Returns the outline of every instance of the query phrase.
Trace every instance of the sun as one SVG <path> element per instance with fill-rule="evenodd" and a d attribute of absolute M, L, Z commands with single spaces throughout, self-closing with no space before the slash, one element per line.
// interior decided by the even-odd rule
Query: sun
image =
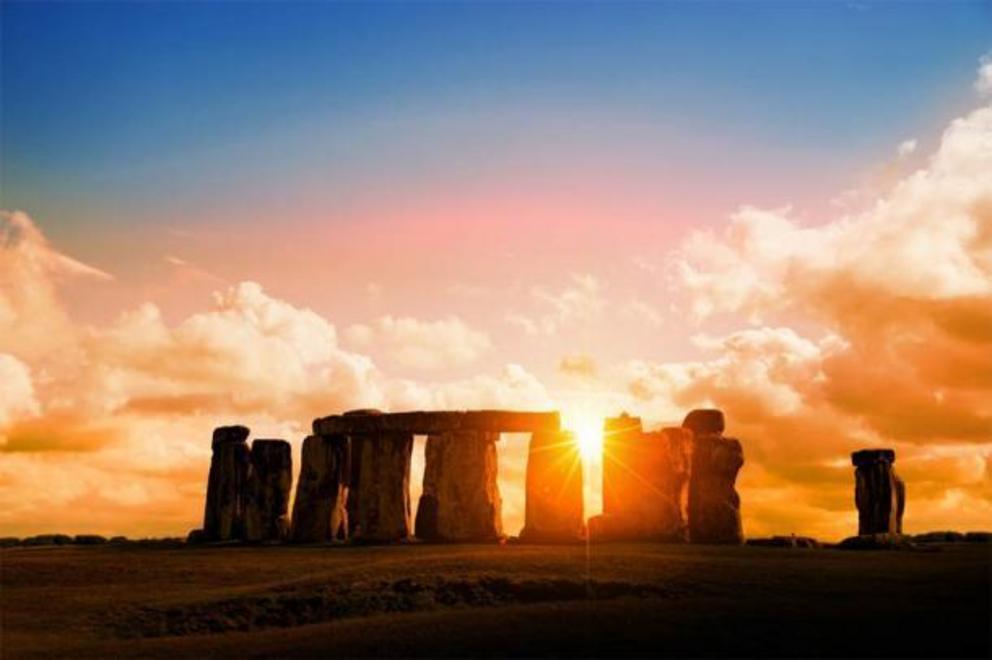
<path fill-rule="evenodd" d="M 602 453 L 602 431 L 599 425 L 592 422 L 588 422 L 579 426 L 575 430 L 579 450 L 583 460 L 589 462 L 599 460 Z"/>

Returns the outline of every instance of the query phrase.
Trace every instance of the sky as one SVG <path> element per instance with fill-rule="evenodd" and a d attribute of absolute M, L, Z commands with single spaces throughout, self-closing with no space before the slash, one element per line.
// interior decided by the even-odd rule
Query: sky
<path fill-rule="evenodd" d="M 312 418 L 353 408 L 557 408 L 570 426 L 590 425 L 626 409 L 653 427 L 676 423 L 693 407 L 719 406 L 747 459 L 738 481 L 746 534 L 803 533 L 836 540 L 856 529 L 850 451 L 868 446 L 892 446 L 908 489 L 907 530 L 982 527 L 992 516 L 992 11 L 987 3 L 721 3 L 2 3 L 0 13 L 0 532 L 12 535 L 51 532 L 181 536 L 201 521 L 211 428 L 224 423 L 247 423 L 255 437 L 285 437 L 298 450 Z M 513 533 L 522 525 L 526 439 L 506 436 L 499 446 L 505 525 Z M 414 457 L 414 497 L 423 457 L 421 441 Z M 597 487 L 591 480 L 587 503 L 595 514 Z"/>

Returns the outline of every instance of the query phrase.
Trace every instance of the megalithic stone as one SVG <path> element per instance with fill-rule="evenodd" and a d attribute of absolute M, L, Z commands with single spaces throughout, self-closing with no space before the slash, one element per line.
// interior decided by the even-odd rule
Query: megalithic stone
<path fill-rule="evenodd" d="M 533 542 L 556 542 L 581 540 L 585 534 L 583 506 L 583 487 L 582 466 L 577 442 L 573 433 L 565 431 L 552 432 L 539 432 L 532 434 L 530 442 L 526 478 L 525 526 L 520 535 L 521 540 Z"/>
<path fill-rule="evenodd" d="M 675 427 L 667 427 L 656 433 L 648 434 L 657 448 L 652 454 L 655 458 L 652 471 L 654 475 L 653 485 L 655 494 L 647 513 L 649 534 L 653 537 L 670 541 L 688 541 L 688 497 L 691 472 L 693 441 L 694 435 L 687 429 Z"/>
<path fill-rule="evenodd" d="M 348 476 L 350 471 L 350 439 L 343 435 L 324 436 L 308 436 L 304 441 L 301 454 L 301 467 L 293 511 L 290 537 L 295 542 L 324 542 L 347 537 L 347 516 L 345 509 Z"/>
<path fill-rule="evenodd" d="M 640 507 L 650 475 L 646 471 L 647 466 L 643 464 L 642 437 L 642 426 L 640 418 L 623 414 L 618 417 L 604 419 L 602 448 L 603 465 L 602 476 L 603 480 L 602 489 L 603 513 L 612 517 L 633 516 Z"/>
<path fill-rule="evenodd" d="M 289 530 L 289 522 L 288 517 L 290 492 L 292 484 L 292 457 L 290 444 L 286 440 L 270 439 L 256 439 L 252 444 L 250 453 L 251 469 L 248 481 L 246 504 L 245 538 L 252 541 L 275 540 L 285 540 Z"/>
<path fill-rule="evenodd" d="M 852 452 L 852 463 L 855 467 L 855 500 L 859 515 L 859 535 L 882 533 L 902 533 L 902 515 L 905 504 L 905 485 L 894 471 L 895 451 L 890 449 L 877 449 Z"/>
<path fill-rule="evenodd" d="M 426 443 L 423 488 L 417 511 L 415 533 L 418 538 L 429 540 L 454 541 L 492 541 L 502 537 L 501 498 L 497 480 L 497 453 L 495 444 L 499 439 L 498 432 L 460 431 L 429 436 Z"/>
<path fill-rule="evenodd" d="M 353 532 L 355 540 L 381 542 L 404 540 L 411 536 L 411 509 L 409 486 L 413 440 L 413 434 L 401 432 L 383 432 L 374 435 L 364 436 L 353 446 L 358 456 L 359 472 L 356 488 L 357 497 Z"/>
<path fill-rule="evenodd" d="M 723 428 L 723 416 L 721 411 L 691 411 L 683 423 L 683 427 L 693 431 L 691 474 L 689 482 L 688 503 L 689 540 L 693 543 L 713 543 L 740 544 L 744 541 L 740 510 L 740 499 L 735 487 L 736 477 L 744 461 L 741 443 L 736 439 L 726 438 L 710 429 Z"/>
<path fill-rule="evenodd" d="M 208 481 L 203 530 L 203 537 L 207 540 L 221 541 L 244 538 L 246 492 L 251 462 L 249 449 L 246 441 L 250 431 L 245 426 L 227 426 L 214 429 L 212 441 L 212 455 Z"/>

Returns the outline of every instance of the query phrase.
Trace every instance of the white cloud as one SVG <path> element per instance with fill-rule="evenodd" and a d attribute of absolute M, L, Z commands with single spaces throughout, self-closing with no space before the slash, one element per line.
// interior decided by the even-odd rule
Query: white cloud
<path fill-rule="evenodd" d="M 452 316 L 432 321 L 424 321 L 408 317 L 397 318 L 386 315 L 370 325 L 356 324 L 349 327 L 346 332 L 346 339 L 353 345 L 364 350 L 381 351 L 403 366 L 426 370 L 435 370 L 472 364 L 491 348 L 492 344 L 487 334 L 471 328 L 460 319 Z"/>
<path fill-rule="evenodd" d="M 974 88 L 979 95 L 983 97 L 992 95 L 992 52 L 982 57 L 979 68 L 977 78 L 974 84 Z"/>
<path fill-rule="evenodd" d="M 604 287 L 596 277 L 590 274 L 572 274 L 571 285 L 557 292 L 550 291 L 543 287 L 535 287 L 531 289 L 531 296 L 537 306 L 547 311 L 532 316 L 513 312 L 506 315 L 507 322 L 520 326 L 527 334 L 540 335 L 553 335 L 563 329 L 588 323 L 598 318 L 606 306 L 606 301 L 602 294 Z"/>
<path fill-rule="evenodd" d="M 897 148 L 897 155 L 901 158 L 907 157 L 916 151 L 918 144 L 917 139 L 907 139 L 900 143 Z"/>

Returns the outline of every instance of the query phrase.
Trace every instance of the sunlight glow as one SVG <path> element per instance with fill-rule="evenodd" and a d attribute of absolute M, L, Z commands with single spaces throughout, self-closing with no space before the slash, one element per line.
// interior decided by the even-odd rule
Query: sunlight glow
<path fill-rule="evenodd" d="M 593 424 L 587 424 L 575 429 L 576 437 L 583 461 L 589 462 L 594 461 L 599 462 L 602 452 L 602 432 L 600 426 Z"/>

